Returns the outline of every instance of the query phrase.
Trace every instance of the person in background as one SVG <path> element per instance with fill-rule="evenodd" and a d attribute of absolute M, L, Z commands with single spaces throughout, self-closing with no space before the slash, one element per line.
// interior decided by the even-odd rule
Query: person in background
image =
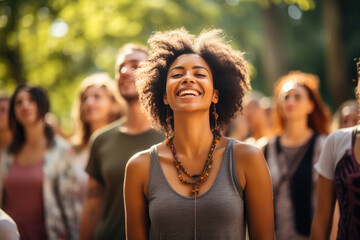
<path fill-rule="evenodd" d="M 8 96 L 3 93 L 1 94 L 0 95 L 0 155 L 2 151 L 2 150 L 6 148 L 10 143 L 12 139 L 12 134 L 10 130 L 8 121 L 9 117 L 9 113 L 10 97 Z"/>
<path fill-rule="evenodd" d="M 249 126 L 249 134 L 245 141 L 247 143 L 253 144 L 259 148 L 263 148 L 268 142 L 269 138 L 272 134 L 271 125 L 271 103 L 270 99 L 266 97 L 261 93 L 257 91 L 252 91 L 244 96 L 244 115 L 246 119 Z"/>
<path fill-rule="evenodd" d="M 10 99 L 9 124 L 13 135 L 13 139 L 7 150 L 2 153 L 0 165 L 0 206 L 7 214 L 13 218 L 17 225 L 22 239 L 52 240 L 59 239 L 77 239 L 78 233 L 77 228 L 77 218 L 74 206 L 75 193 L 73 186 L 76 180 L 71 164 L 73 153 L 70 145 L 64 140 L 55 136 L 51 127 L 45 123 L 44 118 L 49 109 L 49 101 L 45 92 L 40 88 L 27 85 L 19 85 Z"/>
<path fill-rule="evenodd" d="M 276 238 L 280 240 L 290 239 L 295 240 L 308 239 L 310 235 L 310 230 L 315 204 L 315 187 L 317 176 L 313 168 L 318 159 L 325 139 L 330 129 L 330 125 L 331 117 L 330 112 L 323 102 L 318 91 L 319 87 L 319 80 L 317 76 L 299 71 L 293 71 L 288 74 L 280 78 L 275 85 L 274 94 L 274 99 L 276 102 L 274 112 L 276 132 L 277 137 L 271 139 L 264 149 L 265 156 L 269 167 L 274 191 L 274 195 Z"/>
<path fill-rule="evenodd" d="M 225 127 L 224 132 L 222 135 L 241 141 L 245 141 L 247 138 L 249 134 L 249 125 L 246 118 L 243 113 L 242 111 L 241 113 L 237 113 L 234 118 L 235 119 L 232 119 L 230 123 Z"/>
<path fill-rule="evenodd" d="M 16 224 L 11 217 L 6 214 L 1 208 L 0 210 L 0 232 L 1 240 L 20 240 L 20 238 L 18 230 Z"/>
<path fill-rule="evenodd" d="M 311 239 L 316 240 L 324 240 L 329 238 L 333 220 L 333 216 L 335 201 L 338 201 L 339 216 L 337 230 L 337 239 L 360 239 L 360 159 L 360 121 L 357 126 L 337 130 L 330 135 L 327 139 L 319 160 L 315 167 L 319 174 L 317 185 L 317 202 L 315 215 L 312 224 L 311 235 Z M 360 106 L 360 79 L 358 79 L 358 84 L 356 90 L 356 94 Z M 357 63 L 358 71 L 358 75 L 360 75 L 359 63 Z"/>
<path fill-rule="evenodd" d="M 333 119 L 331 127 L 331 132 L 333 132 L 339 129 L 352 127 L 356 125 L 360 119 L 360 117 L 358 109 L 358 104 L 356 100 L 347 100 L 339 106 L 334 115 L 333 114 Z M 338 201 L 336 201 L 334 212 L 332 228 L 330 238 L 330 240 L 336 239 L 336 237 L 338 229 L 339 213 L 339 208 Z"/>
<path fill-rule="evenodd" d="M 68 132 L 63 131 L 59 117 L 56 114 L 49 112 L 45 115 L 45 120 L 46 124 L 50 125 L 52 128 L 55 134 L 68 141 L 69 141 L 70 137 L 71 137 L 71 133 L 66 133 Z"/>
<path fill-rule="evenodd" d="M 80 203 L 77 207 L 78 214 L 81 216 L 83 204 L 85 200 L 86 196 L 88 180 L 88 175 L 85 171 L 89 156 L 89 143 L 91 135 L 97 130 L 120 118 L 120 117 L 124 115 L 126 108 L 124 100 L 120 96 L 113 80 L 105 73 L 98 73 L 89 76 L 82 81 L 79 87 L 77 97 L 74 102 L 72 113 L 73 124 L 74 132 L 70 140 L 73 146 L 75 153 L 74 163 L 79 185 L 80 199 Z"/>
<path fill-rule="evenodd" d="M 136 73 L 141 102 L 143 107 L 156 125 L 167 132 L 168 139 L 134 156 L 128 163 L 125 174 L 124 193 L 126 212 L 126 228 L 127 240 L 148 240 L 150 224 L 158 239 L 217 239 L 246 239 L 246 225 L 249 226 L 250 239 L 274 239 L 273 210 L 271 182 L 267 166 L 261 151 L 255 147 L 220 135 L 220 128 L 227 124 L 241 108 L 243 93 L 250 88 L 248 66 L 241 52 L 235 50 L 223 40 L 221 30 L 204 31 L 199 37 L 192 36 L 184 28 L 167 32 L 158 32 L 149 39 L 152 51 L 148 59 L 141 66 Z"/>
<path fill-rule="evenodd" d="M 358 108 L 358 104 L 356 100 L 348 100 L 341 104 L 333 116 L 332 131 L 338 130 L 338 129 L 351 127 L 357 125 L 357 124 L 360 119 Z"/>
<path fill-rule="evenodd" d="M 127 112 L 122 119 L 111 124 L 103 130 L 95 134 L 91 144 L 89 161 L 86 170 L 89 175 L 88 191 L 84 206 L 80 229 L 80 239 L 97 239 L 101 240 L 114 239 L 125 239 L 125 214 L 123 200 L 123 186 L 125 167 L 128 160 L 135 153 L 145 149 L 156 143 L 161 142 L 164 138 L 164 134 L 157 132 L 151 128 L 150 123 L 140 108 L 139 98 L 135 83 L 133 72 L 138 66 L 148 55 L 146 48 L 132 44 L 127 44 L 121 49 L 116 62 L 115 71 L 115 76 L 120 94 L 125 100 L 127 107 Z"/>

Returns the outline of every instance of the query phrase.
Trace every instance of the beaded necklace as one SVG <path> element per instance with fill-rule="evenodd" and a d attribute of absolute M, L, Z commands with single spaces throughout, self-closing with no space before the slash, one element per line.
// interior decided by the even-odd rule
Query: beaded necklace
<path fill-rule="evenodd" d="M 174 163 L 176 169 L 178 173 L 178 177 L 181 183 L 191 185 L 192 189 L 191 193 L 194 198 L 194 239 L 196 240 L 196 198 L 198 194 L 199 190 L 199 185 L 205 182 L 207 179 L 211 170 L 213 161 L 212 159 L 214 151 L 219 142 L 221 136 L 217 131 L 213 131 L 213 140 L 206 160 L 204 166 L 202 170 L 199 174 L 190 174 L 184 167 L 181 163 L 177 156 L 176 150 L 173 141 L 174 135 L 168 139 L 168 145 L 170 149 L 175 160 Z M 186 175 L 192 179 L 195 181 L 188 181 L 184 180 L 181 171 Z"/>

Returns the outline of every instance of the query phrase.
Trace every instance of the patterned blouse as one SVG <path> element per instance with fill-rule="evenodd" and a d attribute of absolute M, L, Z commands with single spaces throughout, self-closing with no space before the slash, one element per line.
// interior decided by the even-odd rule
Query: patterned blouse
<path fill-rule="evenodd" d="M 79 204 L 79 188 L 76 174 L 73 167 L 72 160 L 74 155 L 71 146 L 63 139 L 59 137 L 55 137 L 55 144 L 45 152 L 43 169 L 44 173 L 43 188 L 45 222 L 47 234 L 49 240 L 67 240 L 78 239 L 78 226 L 80 217 L 75 210 Z M 3 186 L 5 177 L 14 160 L 14 156 L 3 150 L 0 160 L 0 209 L 3 202 L 3 195 L 4 191 Z"/>

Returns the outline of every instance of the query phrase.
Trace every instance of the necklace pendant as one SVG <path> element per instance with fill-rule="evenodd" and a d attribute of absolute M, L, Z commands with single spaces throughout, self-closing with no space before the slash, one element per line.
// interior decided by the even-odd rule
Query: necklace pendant
<path fill-rule="evenodd" d="M 196 195 L 194 196 L 198 195 L 199 190 L 197 186 L 193 188 L 191 193 L 192 193 L 193 196 Z"/>

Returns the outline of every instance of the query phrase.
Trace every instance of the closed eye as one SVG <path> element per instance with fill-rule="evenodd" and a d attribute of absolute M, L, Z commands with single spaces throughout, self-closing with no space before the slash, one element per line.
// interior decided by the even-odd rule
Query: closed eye
<path fill-rule="evenodd" d="M 170 77 L 181 77 L 181 74 L 175 74 Z"/>
<path fill-rule="evenodd" d="M 195 76 L 204 77 L 206 77 L 206 75 L 202 74 L 195 74 Z"/>

